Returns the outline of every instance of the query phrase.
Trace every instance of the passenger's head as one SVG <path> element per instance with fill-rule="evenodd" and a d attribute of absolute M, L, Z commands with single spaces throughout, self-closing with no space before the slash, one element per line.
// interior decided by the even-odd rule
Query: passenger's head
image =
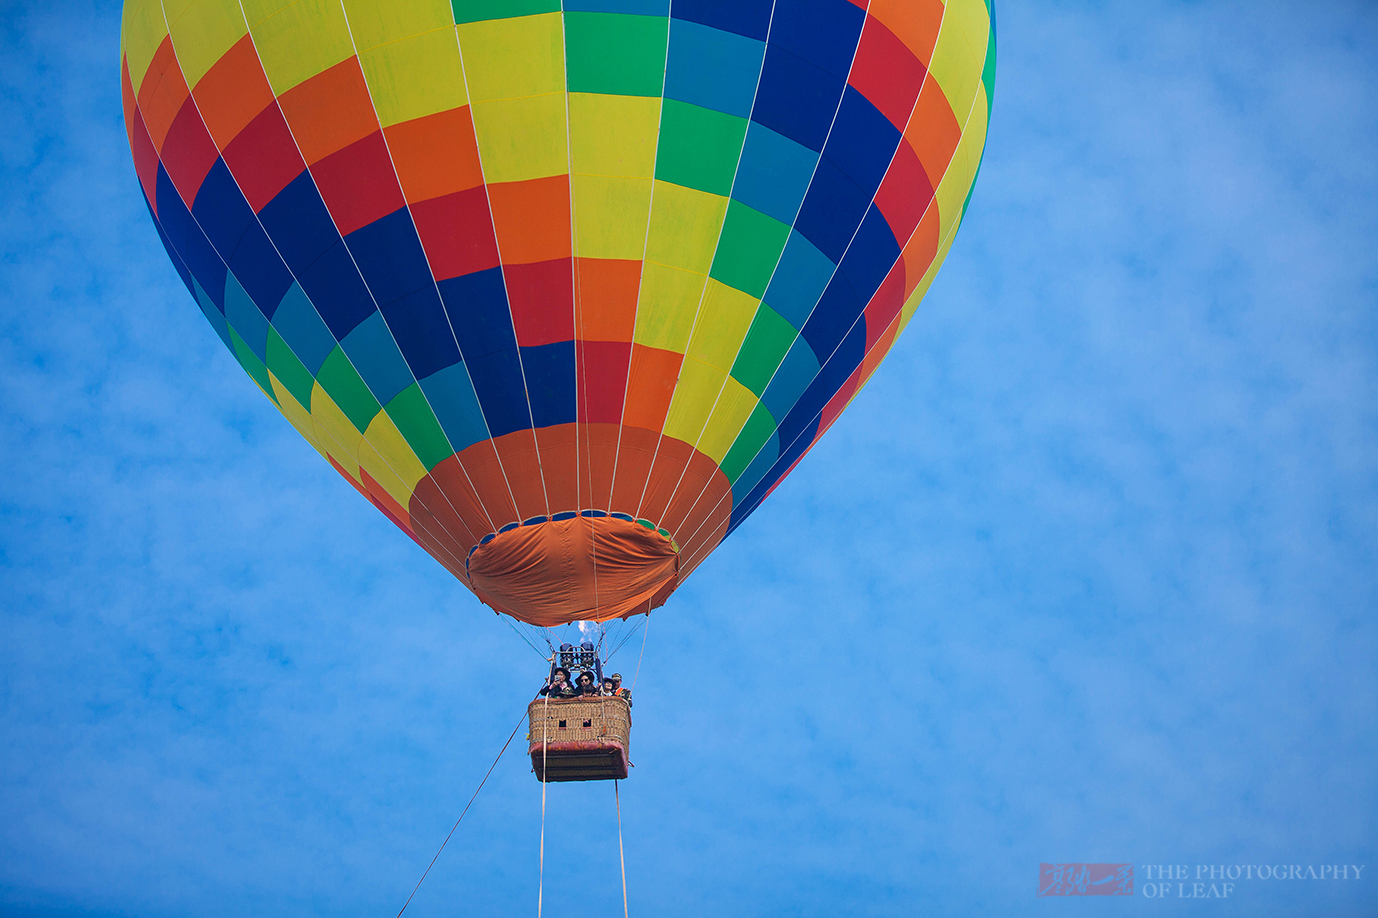
<path fill-rule="evenodd" d="M 606 691 L 613 691 L 616 687 L 614 681 L 611 677 L 604 677 L 602 681 L 602 688 Z"/>
<path fill-rule="evenodd" d="M 613 684 L 615 688 L 620 688 L 622 681 L 622 677 L 620 673 L 614 673 L 609 677 Z"/>
<path fill-rule="evenodd" d="M 554 671 L 552 681 L 555 683 L 567 682 L 569 674 L 567 670 L 562 667 L 557 667 Z"/>
<path fill-rule="evenodd" d="M 593 685 L 593 675 L 586 671 L 580 674 L 577 681 L 580 686 Z"/>

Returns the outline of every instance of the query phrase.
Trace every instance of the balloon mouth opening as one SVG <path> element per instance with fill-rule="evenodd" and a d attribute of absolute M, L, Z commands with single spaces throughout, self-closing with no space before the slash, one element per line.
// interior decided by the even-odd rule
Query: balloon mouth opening
<path fill-rule="evenodd" d="M 532 624 L 547 627 L 574 621 L 603 621 L 646 613 L 662 604 L 679 584 L 679 547 L 668 531 L 624 513 L 588 510 L 580 512 L 571 511 L 510 523 L 485 536 L 469 550 L 465 565 L 471 587 L 481 600 L 496 610 Z"/>

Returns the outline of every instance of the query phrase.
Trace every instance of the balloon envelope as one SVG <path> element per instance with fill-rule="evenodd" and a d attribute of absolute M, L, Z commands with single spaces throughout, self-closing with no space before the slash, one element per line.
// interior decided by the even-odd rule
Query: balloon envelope
<path fill-rule="evenodd" d="M 982 0 L 572 0 L 130 0 L 124 6 L 121 65 L 125 117 L 137 174 L 165 249 L 222 342 L 293 425 L 355 488 L 492 607 L 534 624 L 623 616 L 655 608 L 791 470 L 874 371 L 930 284 L 962 217 L 984 148 L 994 74 L 994 20 Z"/>

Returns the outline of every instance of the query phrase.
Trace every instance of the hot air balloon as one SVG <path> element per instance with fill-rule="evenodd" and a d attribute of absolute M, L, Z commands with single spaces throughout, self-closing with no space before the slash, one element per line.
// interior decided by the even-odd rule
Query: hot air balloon
<path fill-rule="evenodd" d="M 960 225 L 984 149 L 994 76 L 994 22 L 985 0 L 246 0 L 126 0 L 121 43 L 123 106 L 135 166 L 153 221 L 176 270 L 226 347 L 293 426 L 357 490 L 493 609 L 538 626 L 624 617 L 656 608 L 787 475 L 871 376 L 926 292 Z"/>

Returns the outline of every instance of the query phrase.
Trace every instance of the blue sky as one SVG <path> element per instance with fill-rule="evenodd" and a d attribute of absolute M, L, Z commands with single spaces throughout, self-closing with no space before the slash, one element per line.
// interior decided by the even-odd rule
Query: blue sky
<path fill-rule="evenodd" d="M 927 300 L 879 374 L 807 460 L 651 621 L 637 688 L 633 776 L 621 789 L 632 914 L 834 916 L 1131 914 L 1362 916 L 1378 913 L 1378 417 L 1378 177 L 1378 10 L 1363 4 L 1142 3 L 1000 7 L 1000 61 L 990 143 L 964 228 Z M 1 35 L 0 430 L 0 914 L 26 916 L 394 915 L 540 682 L 538 656 L 318 459 L 226 353 L 167 263 L 139 196 L 119 113 L 117 4 L 6 3 Z M 408 916 L 535 914 L 540 791 L 519 754 L 509 751 L 408 911 Z M 1241 882 L 1230 900 L 1035 899 L 1038 864 L 1050 861 L 1129 862 L 1151 864 L 1369 864 L 1362 881 Z M 620 909 L 612 789 L 599 784 L 550 788 L 546 914 L 595 918 Z M 634 640 L 613 662 L 631 676 L 639 644 Z"/>

